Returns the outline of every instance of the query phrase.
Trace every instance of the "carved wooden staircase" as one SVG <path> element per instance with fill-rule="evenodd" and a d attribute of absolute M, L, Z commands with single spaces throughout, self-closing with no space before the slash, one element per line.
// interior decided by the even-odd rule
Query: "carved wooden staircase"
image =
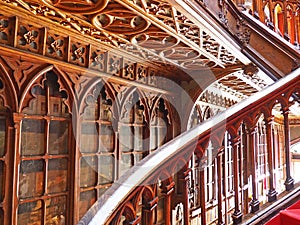
<path fill-rule="evenodd" d="M 262 70 L 277 82 L 213 118 L 178 136 L 144 159 L 137 165 L 130 169 L 119 181 L 114 184 L 88 212 L 78 224 L 161 224 L 187 224 L 227 224 L 231 223 L 260 224 L 271 217 L 270 208 L 275 210 L 276 206 L 285 207 L 290 200 L 299 197 L 298 192 L 299 187 L 295 185 L 291 174 L 289 120 L 289 113 L 293 104 L 298 101 L 300 93 L 300 72 L 299 65 L 300 53 L 294 47 L 278 36 L 269 31 L 266 27 L 245 12 L 240 12 L 234 3 L 230 1 L 211 1 L 205 5 L 202 1 L 176 1 L 177 7 L 187 11 L 193 10 L 196 14 L 192 19 L 195 23 L 199 22 L 197 14 L 205 17 L 206 21 L 211 21 L 216 30 L 221 29 L 226 30 L 229 34 L 240 46 L 240 51 Z M 257 135 L 258 123 L 262 117 L 265 131 L 266 151 L 266 166 L 265 187 L 268 191 L 266 201 L 261 201 L 258 184 L 258 164 L 255 160 L 259 152 L 257 145 Z M 284 183 L 279 182 L 276 173 L 275 153 L 273 124 L 275 119 L 272 110 L 278 108 L 281 114 L 284 137 L 282 147 L 286 166 L 282 174 Z M 207 168 L 213 164 L 217 179 L 214 184 L 214 188 L 217 192 L 212 201 L 207 201 Z M 226 168 L 225 164 L 228 148 L 232 153 L 232 178 L 233 190 L 230 197 L 226 196 Z M 224 208 L 225 201 L 233 201 L 231 211 Z M 207 213 L 210 209 L 215 210 L 215 218 L 211 219 Z M 279 194 L 277 190 L 279 185 L 284 185 L 286 190 Z"/>
<path fill-rule="evenodd" d="M 199 15 L 207 21 L 211 21 L 211 25 L 217 30 L 224 29 L 229 33 L 231 38 L 239 43 L 240 51 L 246 55 L 254 64 L 261 68 L 264 72 L 275 80 L 288 74 L 293 70 L 299 67 L 300 63 L 299 58 L 299 51 L 290 43 L 271 30 L 264 24 L 245 11 L 241 11 L 233 1 L 208 1 L 194 0 L 190 1 L 184 0 L 177 0 L 176 8 L 183 10 L 187 13 L 193 10 L 197 15 L 192 14 L 191 20 L 199 23 L 200 21 Z"/>
<path fill-rule="evenodd" d="M 222 203 L 223 196 L 221 163 L 224 152 L 223 139 L 225 132 L 230 133 L 232 147 L 234 151 L 233 161 L 234 167 L 234 180 L 235 190 L 242 190 L 248 185 L 252 186 L 252 198 L 250 202 L 250 215 L 257 217 L 260 206 L 258 198 L 256 176 L 257 170 L 255 161 L 251 160 L 251 164 L 245 168 L 241 164 L 240 155 L 241 149 L 240 144 L 241 138 L 238 131 L 242 123 L 247 128 L 248 147 L 252 159 L 256 157 L 257 150 L 254 146 L 254 133 L 259 115 L 263 114 L 266 121 L 270 121 L 272 117 L 272 109 L 275 103 L 279 103 L 283 111 L 284 123 L 286 165 L 290 165 L 289 134 L 289 128 L 288 115 L 291 95 L 300 95 L 300 69 L 297 69 L 287 76 L 260 92 L 243 101 L 222 113 L 174 139 L 146 158 L 126 173 L 119 181 L 114 184 L 88 212 L 79 224 L 118 224 L 122 221 L 126 224 L 139 224 L 142 220 L 144 224 L 153 224 L 158 215 L 154 215 L 159 202 L 164 198 L 164 206 L 165 224 L 171 224 L 171 215 L 174 205 L 183 204 L 184 221 L 190 220 L 190 212 L 188 186 L 189 174 L 192 168 L 189 167 L 191 158 L 195 156 L 198 161 L 197 167 L 200 176 L 204 177 L 203 168 L 209 163 L 206 156 L 210 154 L 216 157 L 218 180 L 217 184 L 218 218 L 219 225 L 224 221 Z M 235 223 L 241 222 L 243 217 L 249 217 L 242 213 L 242 206 L 241 191 L 235 191 L 234 196 L 235 207 L 233 215 Z M 276 205 L 280 199 L 276 201 L 276 197 L 273 176 L 269 176 L 269 200 Z M 240 169 L 245 170 L 251 169 L 252 182 L 248 184 L 240 182 Z M 285 173 L 285 184 L 288 191 L 294 191 L 294 182 L 291 176 L 288 166 Z M 267 149 L 273 149 L 269 130 L 272 123 L 267 123 Z M 270 174 L 273 174 L 273 151 L 269 151 L 268 163 Z M 206 207 L 205 202 L 201 200 L 200 211 L 205 211 Z M 206 224 L 206 214 L 200 217 L 201 224 Z M 158 194 L 157 188 L 162 188 L 162 193 Z M 200 179 L 203 183 L 199 186 L 204 186 L 204 181 Z M 177 195 L 177 200 L 171 195 Z M 139 204 L 142 198 L 143 206 Z"/>

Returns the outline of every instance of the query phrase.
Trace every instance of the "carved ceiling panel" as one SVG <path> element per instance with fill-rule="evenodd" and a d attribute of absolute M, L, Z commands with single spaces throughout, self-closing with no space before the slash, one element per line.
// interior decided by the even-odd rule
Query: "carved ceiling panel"
<path fill-rule="evenodd" d="M 72 1 L 68 0 L 0 0 L 1 4 L 9 5 L 13 7 L 21 8 L 39 17 L 44 18 L 67 29 L 70 29 L 86 36 L 92 37 L 96 40 L 117 49 L 121 49 L 142 59 L 160 64 L 169 63 L 184 69 L 191 70 L 202 68 L 210 69 L 219 68 L 225 68 L 229 66 L 242 64 L 226 47 L 221 45 L 210 33 L 208 29 L 204 27 L 200 27 L 191 21 L 171 4 L 167 1 L 157 0 L 76 0 Z M 64 46 L 65 42 L 63 37 L 55 37 L 54 34 L 51 46 L 52 49 L 50 54 L 56 54 L 60 51 L 64 51 Z M 38 39 L 39 32 L 29 33 L 31 30 L 24 25 L 24 32 L 28 33 L 24 40 L 24 46 L 28 43 Z M 86 53 L 85 46 L 77 46 L 75 43 L 74 48 L 79 49 L 76 54 L 72 56 L 80 65 L 82 57 Z M 0 29 L 6 29 L 5 26 Z M 59 59 L 59 53 L 56 57 Z"/>

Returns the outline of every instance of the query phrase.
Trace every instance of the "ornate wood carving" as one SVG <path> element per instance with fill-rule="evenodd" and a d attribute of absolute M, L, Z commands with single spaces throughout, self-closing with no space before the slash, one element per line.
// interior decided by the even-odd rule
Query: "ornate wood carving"
<path fill-rule="evenodd" d="M 72 3 L 65 1 L 54 2 L 50 0 L 46 0 L 39 2 L 40 6 L 38 7 L 36 2 L 30 1 L 14 2 L 17 6 L 34 13 L 39 17 L 45 18 L 61 26 L 72 29 L 103 43 L 123 49 L 143 60 L 148 60 L 160 62 L 170 62 L 183 68 L 190 69 L 198 69 L 200 66 L 204 68 L 224 67 L 228 65 L 240 64 L 239 60 L 235 57 L 211 35 L 209 31 L 203 29 L 190 20 L 181 12 L 167 2 L 141 0 L 134 2 L 125 0 L 113 1 L 96 1 L 92 3 L 88 3 L 85 1 L 79 1 Z M 35 40 L 39 40 L 39 35 L 43 34 L 30 24 L 21 34 L 22 43 L 21 47 L 25 48 L 26 45 L 33 46 L 26 49 L 37 53 L 40 45 Z M 52 56 L 58 58 L 65 53 L 64 46 L 65 42 L 62 38 L 58 39 L 52 36 L 52 38 L 48 38 L 48 56 Z M 82 62 L 86 53 L 84 46 L 78 47 L 78 41 L 76 46 L 71 46 L 71 62 L 80 59 Z M 3 25 L 4 29 L 8 29 L 8 25 Z M 53 32 L 57 36 L 60 34 Z M 46 32 L 52 32 L 51 29 Z"/>

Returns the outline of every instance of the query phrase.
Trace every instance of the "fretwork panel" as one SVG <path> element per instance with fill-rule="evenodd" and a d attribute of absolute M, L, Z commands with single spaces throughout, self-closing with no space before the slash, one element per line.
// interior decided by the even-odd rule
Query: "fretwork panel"
<path fill-rule="evenodd" d="M 17 214 L 17 224 L 51 224 L 55 223 L 66 224 L 68 216 L 67 212 L 67 208 L 69 204 L 69 173 L 69 158 L 69 146 L 70 124 L 69 115 L 64 104 L 64 99 L 67 97 L 65 91 L 59 91 L 56 74 L 51 73 L 45 74 L 46 80 L 43 86 L 34 86 L 32 92 L 36 97 L 31 100 L 29 106 L 23 110 L 24 115 L 21 121 L 21 141 L 19 173 L 19 186 L 18 190 L 19 202 Z"/>
<path fill-rule="evenodd" d="M 92 205 L 105 191 L 117 179 L 116 174 L 116 170 L 115 137 L 115 133 L 112 124 L 111 100 L 105 96 L 105 88 L 99 83 L 93 90 L 92 94 L 87 95 L 86 100 L 86 106 L 82 116 L 80 142 L 80 150 L 81 156 L 79 161 L 80 165 L 80 180 L 79 185 L 80 185 L 79 208 L 79 217 L 81 218 Z"/>

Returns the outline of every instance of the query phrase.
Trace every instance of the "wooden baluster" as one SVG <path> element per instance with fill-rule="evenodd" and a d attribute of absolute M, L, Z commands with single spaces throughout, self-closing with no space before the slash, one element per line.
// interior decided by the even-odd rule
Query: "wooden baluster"
<path fill-rule="evenodd" d="M 248 189 L 249 191 L 248 184 L 249 171 L 248 168 L 248 151 L 247 140 L 246 129 L 244 124 L 242 124 L 242 133 L 241 140 L 242 144 L 241 155 L 240 160 L 241 158 L 241 166 L 243 173 L 241 176 L 242 185 L 243 193 L 242 197 L 243 201 L 242 212 L 245 214 L 249 213 L 249 202 L 248 198 L 249 194 Z"/>
<path fill-rule="evenodd" d="M 156 197 L 150 201 L 148 201 L 148 202 L 144 204 L 144 208 L 142 214 L 142 218 L 143 224 L 152 225 L 153 225 L 154 221 L 152 220 L 154 219 L 153 215 L 154 211 L 157 206 L 158 202 L 158 197 Z"/>
<path fill-rule="evenodd" d="M 289 118 L 289 108 L 287 107 L 285 107 L 281 110 L 283 110 L 284 122 L 284 138 L 285 144 L 284 142 L 285 147 L 286 171 L 286 178 L 285 182 L 286 190 L 291 190 L 294 186 L 294 180 L 291 176 L 290 168 L 291 164 L 290 160 L 291 156 L 290 151 L 290 137 Z"/>
<path fill-rule="evenodd" d="M 283 25 L 284 38 L 288 41 L 290 41 L 290 38 L 288 32 L 288 28 L 287 13 L 287 1 L 285 0 L 283 0 L 283 14 L 284 18 Z"/>
<path fill-rule="evenodd" d="M 257 19 L 264 18 L 260 16 L 263 12 L 262 4 L 262 0 L 253 0 L 252 6 L 253 10 L 253 16 Z"/>
<path fill-rule="evenodd" d="M 13 183 L 16 184 L 18 184 L 18 178 L 17 173 L 18 175 L 18 170 L 20 163 L 20 157 L 21 137 L 21 133 L 22 121 L 22 117 L 19 115 L 21 114 L 14 113 L 13 117 L 14 123 L 15 143 L 14 147 L 15 149 L 13 157 L 14 166 L 13 164 L 14 169 L 13 171 L 14 175 L 13 176 L 14 178 Z M 12 204 L 12 214 L 11 212 L 12 219 L 11 217 L 12 224 L 17 224 L 17 214 L 18 200 L 17 195 L 18 197 L 18 188 L 14 184 L 14 188 L 12 190 L 13 199 Z"/>
<path fill-rule="evenodd" d="M 299 23 L 300 17 L 300 9 L 297 9 L 299 10 L 295 12 L 294 19 L 295 23 L 294 21 L 295 27 L 295 41 L 296 41 L 295 45 L 297 44 L 299 50 L 300 39 L 299 41 L 300 37 L 300 21 Z"/>
<path fill-rule="evenodd" d="M 270 0 L 268 1 L 269 5 L 268 3 L 269 7 L 270 15 L 270 20 L 268 25 L 272 28 L 273 31 L 274 29 L 274 9 L 272 7 L 272 0 Z"/>
<path fill-rule="evenodd" d="M 239 149 L 240 143 L 240 137 L 238 136 L 236 136 L 231 138 L 231 144 L 233 151 L 233 166 L 234 166 L 233 170 L 234 188 L 234 192 L 235 208 L 234 212 L 232 216 L 234 224 L 239 224 L 242 220 L 243 213 L 240 211 L 239 192 L 239 170 L 238 159 L 239 153 L 240 147 Z"/>
<path fill-rule="evenodd" d="M 172 194 L 174 191 L 175 182 L 174 181 L 169 184 L 163 184 L 166 182 L 163 182 L 162 191 L 162 192 L 165 196 L 164 208 L 165 218 L 165 225 L 171 225 L 171 217 L 172 211 L 171 206 L 172 208 L 171 200 Z"/>
<path fill-rule="evenodd" d="M 205 191 L 204 174 L 204 170 L 201 170 L 200 173 L 200 199 L 201 215 L 201 223 L 202 225 L 206 225 L 206 208 L 205 195 Z"/>
<path fill-rule="evenodd" d="M 189 174 L 191 171 L 191 169 L 186 165 L 184 168 L 179 171 L 178 176 L 179 176 L 178 183 L 178 189 L 177 194 L 179 195 L 180 199 L 180 200 L 183 204 L 184 212 L 184 220 L 185 224 L 188 220 L 189 222 L 189 195 L 188 191 L 189 187 L 188 182 L 189 184 Z"/>
<path fill-rule="evenodd" d="M 277 193 L 274 186 L 274 174 L 273 155 L 273 141 L 272 132 L 273 116 L 269 116 L 268 118 L 265 118 L 266 132 L 266 140 L 268 157 L 268 161 L 269 179 L 269 190 L 267 195 L 268 197 L 268 201 L 271 202 L 276 200 L 277 198 Z"/>
<path fill-rule="evenodd" d="M 222 175 L 222 158 L 224 154 L 224 151 L 220 151 L 217 157 L 217 183 L 218 189 L 217 187 L 218 193 L 217 192 L 218 196 L 217 195 L 218 202 L 218 225 L 222 225 L 226 224 L 223 222 L 223 211 L 222 213 L 223 198 L 222 193 L 223 195 Z"/>
<path fill-rule="evenodd" d="M 294 43 L 292 43 L 296 46 L 298 46 L 298 32 L 297 25 L 297 21 L 296 16 L 297 18 L 297 12 L 293 12 L 292 15 L 293 13 L 293 17 L 294 31 L 294 35 L 293 33 L 294 37 Z"/>
<path fill-rule="evenodd" d="M 255 143 L 256 127 L 257 126 L 255 126 L 248 129 L 249 135 L 249 148 L 248 148 L 250 153 L 251 163 L 250 167 L 252 180 L 252 199 L 250 203 L 251 211 L 251 213 L 253 213 L 259 210 L 259 201 L 257 195 L 257 174 L 256 169 L 257 171 L 256 165 L 257 155 L 257 151 Z"/>
<path fill-rule="evenodd" d="M 189 218 L 189 195 L 188 190 L 189 186 L 188 188 L 189 176 L 188 177 L 190 170 L 190 169 L 186 170 L 185 170 L 183 174 L 183 182 L 184 188 L 183 197 L 184 217 L 184 224 L 188 224 Z"/>

